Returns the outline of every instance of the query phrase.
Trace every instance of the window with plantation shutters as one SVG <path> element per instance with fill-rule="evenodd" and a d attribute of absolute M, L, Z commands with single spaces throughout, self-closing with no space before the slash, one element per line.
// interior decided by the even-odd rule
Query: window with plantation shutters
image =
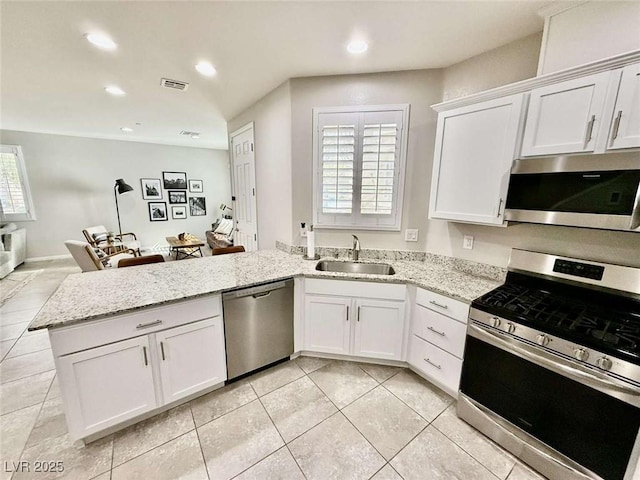
<path fill-rule="evenodd" d="M 0 145 L 0 220 L 5 221 L 22 221 L 35 219 L 35 217 L 25 168 L 20 146 Z"/>
<path fill-rule="evenodd" d="M 335 107 L 314 109 L 314 223 L 317 228 L 347 228 L 393 230 L 400 230 L 406 149 L 406 131 L 409 109 L 408 105 Z"/>

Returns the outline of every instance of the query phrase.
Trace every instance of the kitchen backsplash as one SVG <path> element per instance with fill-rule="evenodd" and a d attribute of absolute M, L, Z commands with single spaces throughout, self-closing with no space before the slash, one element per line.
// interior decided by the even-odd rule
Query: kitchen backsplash
<path fill-rule="evenodd" d="M 506 269 L 499 267 L 472 261 L 435 254 L 422 252 L 402 250 L 362 249 L 359 256 L 360 260 L 414 261 L 432 263 L 441 265 L 450 266 L 454 269 L 468 274 L 502 282 L 505 278 Z M 315 247 L 316 254 L 323 258 L 333 258 L 341 260 L 347 260 L 351 258 L 351 249 L 342 247 Z M 293 246 L 276 240 L 276 249 L 295 255 L 306 255 L 306 246 Z"/>

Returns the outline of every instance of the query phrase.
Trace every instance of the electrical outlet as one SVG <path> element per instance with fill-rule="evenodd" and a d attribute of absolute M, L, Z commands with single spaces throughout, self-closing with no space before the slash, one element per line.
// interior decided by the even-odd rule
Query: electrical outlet
<path fill-rule="evenodd" d="M 405 241 L 410 242 L 417 242 L 418 240 L 418 234 L 419 230 L 417 229 L 406 229 L 405 232 Z"/>
<path fill-rule="evenodd" d="M 463 240 L 463 244 L 462 248 L 465 249 L 473 249 L 474 237 L 470 235 L 464 235 Z"/>

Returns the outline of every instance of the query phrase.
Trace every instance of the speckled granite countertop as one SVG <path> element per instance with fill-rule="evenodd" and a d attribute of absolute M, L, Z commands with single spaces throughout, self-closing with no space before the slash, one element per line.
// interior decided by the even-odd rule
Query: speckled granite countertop
<path fill-rule="evenodd" d="M 201 259 L 153 264 L 112 270 L 73 274 L 67 277 L 45 305 L 31 324 L 29 330 L 59 327 L 133 311 L 144 307 L 155 306 L 176 301 L 301 275 L 306 277 L 363 280 L 388 283 L 410 283 L 468 303 L 497 286 L 502 282 L 464 271 L 454 262 L 439 261 L 435 256 L 429 256 L 423 261 L 385 261 L 393 265 L 397 273 L 392 276 L 323 272 L 315 271 L 316 262 L 277 250 L 262 250 L 254 252 L 207 257 Z"/>

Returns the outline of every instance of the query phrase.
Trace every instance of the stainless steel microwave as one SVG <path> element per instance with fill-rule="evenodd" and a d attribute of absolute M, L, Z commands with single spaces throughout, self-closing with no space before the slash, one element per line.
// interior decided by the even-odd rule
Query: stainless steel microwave
<path fill-rule="evenodd" d="M 602 229 L 640 232 L 640 152 L 599 155 L 526 159 L 515 161 L 511 173 L 505 212 L 505 219 L 509 221 L 583 227 Z"/>

